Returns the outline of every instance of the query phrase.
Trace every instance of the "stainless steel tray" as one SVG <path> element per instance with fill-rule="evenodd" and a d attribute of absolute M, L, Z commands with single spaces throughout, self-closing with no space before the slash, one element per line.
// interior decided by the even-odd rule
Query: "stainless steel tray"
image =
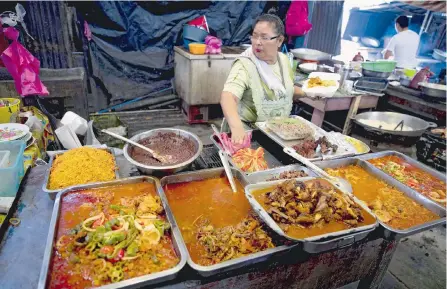
<path fill-rule="evenodd" d="M 50 199 L 55 200 L 57 193 L 65 189 L 67 188 L 52 190 L 51 190 L 46 187 L 48 187 L 49 177 L 51 172 L 51 168 L 54 160 L 57 155 L 60 155 L 68 151 L 63 151 L 54 154 L 50 157 L 49 166 L 45 174 L 45 177 L 42 189 L 45 192 L 49 195 Z M 113 151 L 113 149 L 109 148 L 108 148 L 103 149 L 107 151 L 113 156 L 116 166 L 116 157 Z M 115 171 L 116 179 L 117 181 L 119 178 L 119 174 L 118 167 Z M 98 182 L 94 183 L 90 183 L 93 184 L 97 184 Z"/>
<path fill-rule="evenodd" d="M 364 210 L 376 219 L 375 223 L 358 227 L 310 237 L 298 239 L 290 236 L 286 234 L 270 216 L 267 212 L 252 194 L 254 191 L 269 188 L 281 184 L 285 180 L 279 180 L 277 181 L 265 182 L 246 186 L 245 191 L 247 198 L 254 209 L 269 226 L 278 234 L 292 241 L 302 243 L 304 250 L 310 253 L 317 253 L 353 244 L 354 242 L 364 238 L 378 226 L 377 218 L 372 213 L 369 208 L 356 198 L 354 197 L 355 202 L 361 206 Z M 319 179 L 315 177 L 306 177 L 304 178 L 298 178 L 295 180 L 304 181 Z"/>
<path fill-rule="evenodd" d="M 277 135 L 273 132 L 267 128 L 266 122 L 257 122 L 256 125 L 262 132 L 279 145 L 284 148 L 287 147 L 291 147 L 301 144 L 304 140 L 299 140 L 287 141 L 282 139 Z M 325 160 L 341 158 L 355 155 L 355 153 L 343 148 L 339 147 L 339 148 L 335 154 L 331 154 L 323 155 L 317 150 L 315 158 L 308 158 L 309 161 L 317 161 L 325 159 Z M 298 116 L 290 116 L 290 118 L 294 118 L 299 119 L 306 123 L 315 131 L 314 138 L 317 139 L 321 137 L 326 136 L 331 143 L 339 143 L 331 137 L 328 133 L 321 128 L 310 122 L 305 119 Z"/>
<path fill-rule="evenodd" d="M 309 176 L 317 176 L 315 173 L 306 167 L 297 164 L 293 164 L 293 165 L 284 166 L 272 169 L 270 169 L 253 173 L 250 174 L 246 176 L 246 178 L 250 184 L 255 184 L 261 182 L 265 182 L 269 179 L 273 178 L 274 177 L 279 177 L 280 174 L 284 172 L 291 171 L 303 171 Z"/>
<path fill-rule="evenodd" d="M 358 158 L 366 161 L 372 159 L 388 156 L 396 156 L 403 159 L 406 162 L 413 166 L 426 172 L 436 178 L 445 183 L 447 182 L 445 174 L 435 170 L 406 155 L 395 151 L 383 151 L 381 152 L 368 154 L 360 156 Z M 415 191 L 423 197 L 431 201 L 432 201 L 429 197 L 423 195 L 416 190 L 409 187 L 402 183 L 405 186 L 409 189 Z M 389 176 L 394 179 L 391 175 L 389 175 L 385 172 L 377 168 L 381 172 Z M 443 206 L 433 201 L 435 204 L 439 206 L 443 209 L 446 209 Z M 368 163 L 376 168 L 375 165 Z M 396 179 L 396 181 L 401 182 Z"/>
<path fill-rule="evenodd" d="M 192 260 L 188 251 L 187 263 L 202 276 L 207 277 L 231 270 L 261 262 L 268 259 L 275 254 L 284 251 L 290 250 L 294 247 L 282 245 L 277 247 L 269 249 L 242 257 L 226 261 L 209 266 L 203 266 L 196 263 Z M 168 184 L 196 181 L 224 176 L 225 176 L 225 172 L 223 168 L 217 168 L 215 169 L 208 169 L 199 171 L 183 173 L 162 178 L 161 183 L 162 188 Z M 242 185 L 246 185 L 247 181 L 242 173 L 238 170 L 232 169 L 234 177 L 238 179 Z M 173 222 L 175 227 L 178 228 L 175 217 L 170 210 L 168 201 L 166 195 L 162 191 L 161 197 L 168 205 L 169 214 L 173 216 Z M 181 238 L 184 248 L 186 245 L 183 238 Z"/>
<path fill-rule="evenodd" d="M 358 165 L 369 173 L 378 178 L 402 192 L 409 197 L 429 210 L 441 217 L 440 219 L 415 226 L 405 230 L 395 229 L 378 220 L 382 227 L 384 237 L 390 240 L 395 240 L 421 232 L 446 223 L 446 210 L 434 202 L 404 185 L 401 183 L 372 165 L 358 158 L 347 158 L 345 159 L 317 162 L 316 165 L 323 169 L 328 168 L 336 168 L 351 165 Z"/>
<path fill-rule="evenodd" d="M 264 149 L 264 158 L 269 168 L 270 169 L 282 166 L 283 164 L 268 151 L 268 150 Z M 210 138 L 214 145 L 220 150 L 222 150 L 222 146 L 221 146 L 219 141 L 216 136 L 212 135 Z M 253 173 L 250 173 L 244 172 L 237 167 L 233 161 L 231 157 L 228 156 L 227 158 L 230 164 L 237 170 L 244 174 L 249 175 Z M 256 140 L 252 140 L 251 144 L 251 148 L 254 149 L 258 149 L 256 148 L 262 147 Z"/>
<path fill-rule="evenodd" d="M 64 195 L 72 191 L 112 186 L 145 182 L 153 183 L 159 196 L 162 200 L 162 204 L 165 210 L 167 219 L 171 226 L 171 237 L 175 252 L 180 259 L 179 263 L 174 267 L 163 271 L 138 277 L 99 287 L 97 288 L 105 289 L 128 288 L 135 288 L 150 285 L 174 279 L 179 271 L 183 268 L 186 263 L 187 255 L 187 251 L 181 238 L 180 232 L 176 226 L 172 215 L 171 215 L 167 204 L 161 196 L 163 192 L 158 179 L 146 176 L 128 178 L 107 182 L 93 184 L 89 184 L 71 187 L 63 190 L 57 196 L 53 210 L 49 228 L 49 232 L 45 248 L 44 256 L 38 284 L 38 289 L 45 289 L 47 286 L 48 278 L 53 252 L 53 248 L 55 240 L 58 221 L 59 222 L 61 201 Z"/>

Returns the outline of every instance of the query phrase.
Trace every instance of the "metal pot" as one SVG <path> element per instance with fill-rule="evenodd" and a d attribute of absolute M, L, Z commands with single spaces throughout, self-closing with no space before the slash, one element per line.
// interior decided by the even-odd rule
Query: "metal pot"
<path fill-rule="evenodd" d="M 390 76 L 392 72 L 378 72 L 362 68 L 362 72 L 363 76 L 379 78 L 385 78 L 385 79 L 389 77 Z"/>
<path fill-rule="evenodd" d="M 357 115 L 354 120 L 359 126 L 361 126 L 367 130 L 375 132 L 381 134 L 386 134 L 402 136 L 415 137 L 420 137 L 428 128 L 437 126 L 436 124 L 431 122 L 427 122 L 419 118 L 404 114 L 397 113 L 393 112 L 366 112 Z M 413 130 L 409 131 L 393 130 L 388 130 L 371 126 L 361 122 L 361 120 L 377 120 L 385 122 L 391 124 L 395 127 L 399 124 L 399 122 L 403 121 L 405 126 L 411 127 Z"/>
<path fill-rule="evenodd" d="M 189 159 L 182 163 L 170 166 L 151 166 L 142 164 L 138 162 L 131 158 L 128 151 L 129 149 L 129 144 L 126 144 L 123 149 L 124 156 L 128 161 L 134 165 L 143 173 L 149 175 L 156 171 L 162 172 L 168 174 L 172 174 L 176 173 L 185 169 L 200 156 L 203 148 L 203 145 L 198 136 L 194 134 L 184 130 L 172 128 L 161 128 L 147 131 L 136 135 L 130 139 L 136 142 L 142 139 L 162 133 L 173 132 L 182 137 L 187 138 L 194 142 L 196 149 L 195 154 Z"/>
<path fill-rule="evenodd" d="M 445 85 L 431 83 L 421 82 L 420 81 L 419 85 L 421 89 L 423 94 L 431 97 L 440 98 L 446 98 L 447 88 L 447 86 Z"/>

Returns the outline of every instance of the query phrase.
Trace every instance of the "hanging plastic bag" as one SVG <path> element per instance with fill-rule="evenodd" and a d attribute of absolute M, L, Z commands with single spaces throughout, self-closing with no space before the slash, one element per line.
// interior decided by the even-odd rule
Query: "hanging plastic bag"
<path fill-rule="evenodd" d="M 14 80 L 16 89 L 19 95 L 23 96 L 32 95 L 50 95 L 46 87 L 41 81 L 39 77 L 40 61 L 36 58 L 23 46 L 18 42 L 19 33 L 13 26 L 3 29 L 5 37 L 13 41 L 6 50 L 5 49 L 1 55 L 2 61 Z"/>
<path fill-rule="evenodd" d="M 290 36 L 301 36 L 307 34 L 311 30 L 312 26 L 308 19 L 308 1 L 293 1 L 290 6 L 286 16 L 286 24 L 285 26 L 286 30 L 286 34 Z"/>
<path fill-rule="evenodd" d="M 220 54 L 221 52 L 222 40 L 216 37 L 209 35 L 205 38 L 206 49 L 205 53 L 208 54 Z"/>

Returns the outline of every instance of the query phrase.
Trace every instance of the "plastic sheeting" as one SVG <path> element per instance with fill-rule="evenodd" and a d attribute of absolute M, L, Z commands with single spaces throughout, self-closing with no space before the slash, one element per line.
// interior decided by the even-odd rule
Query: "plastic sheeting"
<path fill-rule="evenodd" d="M 122 1 L 112 2 L 83 2 L 77 5 L 77 9 L 88 23 L 92 34 L 92 40 L 89 42 L 93 75 L 101 87 L 105 88 L 112 104 L 145 95 L 171 85 L 171 80 L 174 76 L 173 45 L 182 45 L 181 31 L 184 24 L 201 15 L 206 15 L 211 33 L 223 40 L 223 45 L 237 45 L 248 42 L 248 38 L 254 19 L 263 12 L 266 2 L 252 1 L 242 2 L 216 2 L 206 1 L 202 2 L 174 1 L 126 2 Z"/>

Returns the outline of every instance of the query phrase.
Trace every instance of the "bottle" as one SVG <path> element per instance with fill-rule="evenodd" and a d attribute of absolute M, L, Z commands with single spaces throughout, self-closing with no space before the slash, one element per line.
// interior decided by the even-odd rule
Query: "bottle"
<path fill-rule="evenodd" d="M 362 56 L 360 52 L 358 52 L 358 54 L 354 56 L 353 60 L 351 61 L 359 62 L 359 61 L 363 62 L 364 61 L 364 57 Z"/>

